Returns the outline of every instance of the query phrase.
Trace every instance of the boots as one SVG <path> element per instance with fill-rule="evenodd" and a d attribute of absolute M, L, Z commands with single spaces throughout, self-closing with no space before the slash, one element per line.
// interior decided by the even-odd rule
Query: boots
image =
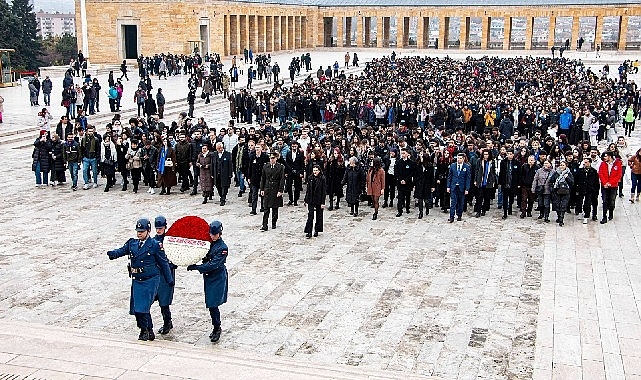
<path fill-rule="evenodd" d="M 166 195 L 170 195 L 170 193 L 171 187 L 167 187 L 167 190 Z"/>
<path fill-rule="evenodd" d="M 335 210 L 336 208 L 336 210 L 340 209 L 339 202 L 340 204 L 340 197 L 337 197 L 336 202 Z"/>
<path fill-rule="evenodd" d="M 329 201 L 329 204 L 328 211 L 332 211 L 334 209 L 333 204 L 333 197 L 331 197 Z"/>
<path fill-rule="evenodd" d="M 164 184 L 161 188 L 160 196 L 161 195 L 165 195 L 166 193 L 165 187 Z"/>
<path fill-rule="evenodd" d="M 566 212 L 560 211 L 558 215 L 558 223 L 560 227 L 564 226 L 564 213 Z"/>
<path fill-rule="evenodd" d="M 422 219 L 423 217 L 423 203 L 421 200 L 418 205 L 419 210 L 418 219 Z"/>
<path fill-rule="evenodd" d="M 208 200 L 208 195 L 205 191 L 205 193 L 203 193 L 203 200 L 202 204 L 206 204 Z"/>
<path fill-rule="evenodd" d="M 375 210 L 375 211 L 372 216 L 372 220 L 377 220 L 378 210 Z"/>
<path fill-rule="evenodd" d="M 549 209 L 546 209 L 544 212 L 544 222 L 548 223 L 550 222 L 549 217 L 549 211 L 550 213 Z"/>
<path fill-rule="evenodd" d="M 613 218 L 613 211 L 611 208 L 608 213 L 608 220 L 612 220 Z"/>
<path fill-rule="evenodd" d="M 350 215 L 354 215 L 354 205 L 350 205 Z"/>
<path fill-rule="evenodd" d="M 122 187 L 121 191 L 127 191 L 127 183 L 124 183 Z"/>
<path fill-rule="evenodd" d="M 214 343 L 219 341 L 221 334 L 222 331 L 220 326 L 215 326 L 212 332 L 209 336 L 211 342 Z"/>
<path fill-rule="evenodd" d="M 394 207 L 393 201 L 394 199 L 392 198 L 389 203 L 389 207 L 392 208 Z"/>
<path fill-rule="evenodd" d="M 354 206 L 354 217 L 357 217 L 358 215 L 358 209 L 359 205 L 357 202 Z"/>

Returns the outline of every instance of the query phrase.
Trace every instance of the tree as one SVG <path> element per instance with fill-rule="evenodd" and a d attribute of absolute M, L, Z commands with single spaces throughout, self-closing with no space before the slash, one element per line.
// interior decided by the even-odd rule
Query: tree
<path fill-rule="evenodd" d="M 18 45 L 19 30 L 21 29 L 21 22 L 12 12 L 6 0 L 0 0 L 0 48 L 11 49 L 16 49 Z M 15 55 L 11 54 L 12 65 L 15 67 Z"/>
<path fill-rule="evenodd" d="M 13 32 L 16 34 L 16 52 L 14 58 L 14 62 L 16 66 L 21 66 L 28 70 L 36 70 L 41 64 L 42 43 L 41 38 L 37 36 L 38 30 L 35 13 L 32 6 L 28 0 L 13 0 L 11 7 L 11 12 L 20 22 L 20 29 Z"/>
<path fill-rule="evenodd" d="M 58 54 L 63 64 L 68 63 L 70 58 L 73 58 L 77 56 L 77 38 L 69 33 L 65 33 L 58 39 L 55 48 L 56 53 Z"/>

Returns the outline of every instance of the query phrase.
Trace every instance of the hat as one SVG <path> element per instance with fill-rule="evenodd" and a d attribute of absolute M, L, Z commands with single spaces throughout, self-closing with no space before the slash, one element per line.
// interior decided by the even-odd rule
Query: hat
<path fill-rule="evenodd" d="M 279 153 L 275 151 L 272 151 L 269 155 L 270 158 L 279 158 Z"/>
<path fill-rule="evenodd" d="M 48 132 L 45 130 L 40 130 L 39 135 L 42 136 L 46 134 Z"/>
<path fill-rule="evenodd" d="M 167 227 L 167 221 L 165 217 L 161 215 L 160 215 L 155 218 L 154 223 L 155 228 L 158 228 Z"/>
<path fill-rule="evenodd" d="M 212 235 L 214 235 L 222 233 L 223 229 L 223 226 L 221 222 L 216 220 L 214 221 L 212 221 L 209 225 L 209 233 Z"/>
<path fill-rule="evenodd" d="M 150 221 L 146 218 L 142 218 L 138 220 L 136 224 L 136 231 L 140 232 L 145 231 L 150 231 L 151 229 L 151 225 Z"/>

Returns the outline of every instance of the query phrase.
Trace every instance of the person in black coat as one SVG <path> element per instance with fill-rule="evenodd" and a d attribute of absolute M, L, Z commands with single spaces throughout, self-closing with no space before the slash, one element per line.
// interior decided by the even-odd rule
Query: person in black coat
<path fill-rule="evenodd" d="M 317 237 L 319 232 L 323 232 L 323 210 L 325 206 L 326 192 L 326 182 L 324 177 L 322 174 L 320 166 L 316 165 L 312 168 L 312 176 L 309 177 L 307 183 L 307 188 L 304 201 L 306 206 L 308 209 L 308 216 L 304 231 L 308 239 L 312 237 L 312 228 L 314 232 L 313 236 Z"/>
<path fill-rule="evenodd" d="M 413 187 L 413 177 L 415 173 L 415 163 L 410 158 L 410 152 L 404 148 L 401 151 L 401 159 L 396 161 L 395 168 L 395 174 L 398 190 L 398 201 L 397 208 L 398 212 L 396 217 L 400 217 L 403 212 L 403 207 L 409 215 L 411 191 Z"/>
<path fill-rule="evenodd" d="M 589 156 L 583 159 L 583 167 L 578 169 L 576 172 L 574 186 L 576 190 L 576 206 L 575 210 L 577 214 L 583 210 L 584 216 L 583 224 L 587 224 L 590 213 L 592 216 L 592 220 L 597 222 L 597 216 L 598 198 L 600 187 L 600 183 L 598 173 L 596 169 L 591 167 L 592 163 L 592 159 Z"/>
<path fill-rule="evenodd" d="M 344 196 L 342 180 L 345 173 L 345 164 L 339 148 L 334 148 L 332 155 L 329 158 L 327 165 L 327 175 L 326 179 L 327 185 L 327 192 L 330 198 L 329 201 L 329 206 L 328 210 L 331 211 L 335 208 L 337 211 L 340 207 L 340 199 Z M 334 208 L 334 197 L 336 197 L 336 203 Z"/>
<path fill-rule="evenodd" d="M 34 142 L 34 149 L 32 155 L 33 160 L 32 169 L 35 173 L 36 181 L 36 187 L 40 187 L 41 185 L 48 186 L 48 180 L 49 172 L 51 169 L 51 153 L 52 149 L 51 142 L 47 137 L 47 131 L 40 131 L 40 136 Z"/>
<path fill-rule="evenodd" d="M 286 192 L 287 191 L 289 198 L 288 205 L 293 205 L 298 206 L 298 200 L 300 196 L 300 192 L 302 191 L 302 180 L 304 176 L 305 170 L 304 155 L 302 151 L 299 147 L 299 143 L 296 141 L 292 141 L 290 151 L 286 153 L 285 160 Z"/>
<path fill-rule="evenodd" d="M 497 180 L 494 161 L 490 150 L 486 149 L 481 152 L 481 159 L 477 161 L 474 177 L 474 183 L 478 190 L 476 203 L 474 209 L 476 217 L 484 216 L 490 208 L 490 199 L 494 192 Z"/>
<path fill-rule="evenodd" d="M 519 162 L 515 159 L 513 150 L 508 150 L 506 159 L 502 160 L 500 164 L 500 169 L 498 182 L 502 189 L 503 198 L 503 202 L 502 206 L 504 214 L 502 219 L 507 219 L 507 216 L 512 214 L 512 208 L 514 201 L 514 197 L 520 186 L 519 182 L 521 166 Z"/>
<path fill-rule="evenodd" d="M 250 201 L 252 209 L 250 213 L 252 215 L 257 215 L 256 211 L 263 168 L 265 164 L 269 162 L 269 158 L 267 154 L 262 151 L 262 146 L 259 144 L 255 146 L 253 153 L 250 151 L 249 158 L 247 178 L 250 185 Z M 260 212 L 264 212 L 263 202 L 261 197 L 261 205 Z"/>
<path fill-rule="evenodd" d="M 63 158 L 64 152 L 64 147 L 62 142 L 58 135 L 54 134 L 51 141 L 52 147 L 52 154 L 51 158 L 52 166 L 52 172 L 51 176 L 52 186 L 57 185 L 63 185 L 66 183 L 66 179 L 65 170 L 66 172 L 65 163 Z"/>
<path fill-rule="evenodd" d="M 431 207 L 432 199 L 432 194 L 435 190 L 436 185 L 435 180 L 433 160 L 432 156 L 426 152 L 421 155 L 416 166 L 416 172 L 414 177 L 415 183 L 414 198 L 417 199 L 419 210 L 418 219 L 422 219 L 424 210 L 425 208 L 425 215 L 429 215 L 429 208 Z"/>
<path fill-rule="evenodd" d="M 342 185 L 346 185 L 346 200 L 350 207 L 350 215 L 358 216 L 358 209 L 361 192 L 365 184 L 365 174 L 360 166 L 356 157 L 350 157 L 349 161 L 349 165 L 346 169 L 342 181 Z"/>
<path fill-rule="evenodd" d="M 218 194 L 220 197 L 220 206 L 225 206 L 227 194 L 231 184 L 231 180 L 233 173 L 233 167 L 231 153 L 224 151 L 224 145 L 221 141 L 216 144 L 216 153 L 213 154 L 213 158 L 212 167 L 213 165 L 212 175 Z"/>
<path fill-rule="evenodd" d="M 531 155 L 527 158 L 527 162 L 522 165 L 520 177 L 521 193 L 521 202 L 520 207 L 521 211 L 520 218 L 532 217 L 532 212 L 534 201 L 536 196 L 531 190 L 532 185 L 536 171 L 541 167 L 536 161 L 533 155 Z"/>

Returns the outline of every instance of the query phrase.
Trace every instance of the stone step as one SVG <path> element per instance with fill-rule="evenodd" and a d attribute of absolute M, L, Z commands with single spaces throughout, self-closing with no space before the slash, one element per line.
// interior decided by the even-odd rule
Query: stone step
<path fill-rule="evenodd" d="M 15 378 L 10 376 L 47 379 L 53 378 L 80 379 L 87 377 L 106 379 L 132 379 L 136 378 L 155 379 L 208 379 L 217 378 L 250 379 L 429 379 L 399 371 L 390 371 L 336 364 L 326 364 L 219 348 L 204 338 L 193 344 L 172 342 L 159 335 L 154 342 L 141 342 L 130 336 L 123 336 L 94 331 L 74 329 L 1 319 L 0 328 L 0 378 Z"/>

